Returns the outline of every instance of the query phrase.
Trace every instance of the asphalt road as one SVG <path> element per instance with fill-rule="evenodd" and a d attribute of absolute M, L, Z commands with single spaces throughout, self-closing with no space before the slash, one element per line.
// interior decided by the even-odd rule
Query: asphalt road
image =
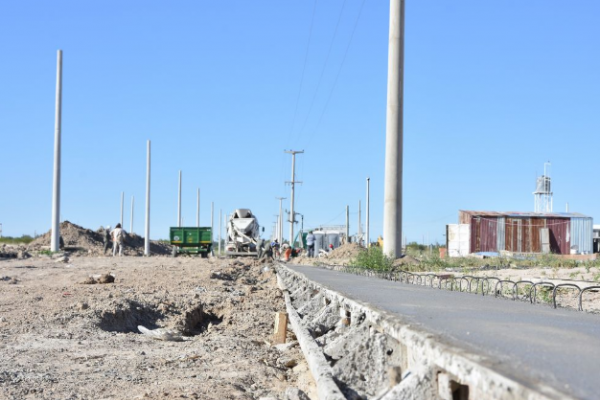
<path fill-rule="evenodd" d="M 554 309 L 548 306 L 466 293 L 462 293 L 365 277 L 309 266 L 287 265 L 290 269 L 303 274 L 309 279 L 356 300 L 401 316 L 402 320 L 440 337 L 442 341 L 474 353 L 484 355 L 493 361 L 495 370 L 519 381 L 541 382 L 580 399 L 600 399 L 600 315 L 585 313 L 567 309 Z"/>

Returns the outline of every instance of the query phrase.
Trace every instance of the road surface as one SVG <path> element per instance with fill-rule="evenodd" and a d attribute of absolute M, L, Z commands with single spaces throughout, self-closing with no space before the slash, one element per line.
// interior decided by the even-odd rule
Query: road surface
<path fill-rule="evenodd" d="M 439 336 L 441 340 L 470 352 L 483 355 L 494 361 L 494 369 L 508 377 L 522 381 L 541 382 L 580 399 L 600 399 L 600 315 L 585 313 L 567 309 L 554 309 L 548 306 L 466 293 L 455 292 L 361 276 L 310 266 L 288 265 L 289 268 L 304 275 L 308 278 L 353 299 L 401 316 L 404 321 Z"/>

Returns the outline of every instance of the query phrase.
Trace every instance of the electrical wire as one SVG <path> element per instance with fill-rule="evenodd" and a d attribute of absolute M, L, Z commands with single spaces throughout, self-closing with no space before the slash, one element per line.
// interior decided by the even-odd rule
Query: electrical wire
<path fill-rule="evenodd" d="M 306 67 L 312 36 L 315 15 L 316 13 L 317 0 L 315 0 L 313 7 L 311 22 L 309 30 L 309 36 L 306 48 L 304 61 L 302 71 L 299 90 L 294 111 L 291 129 L 290 130 L 290 134 L 292 133 L 295 125 L 296 118 L 303 85 Z"/>
<path fill-rule="evenodd" d="M 333 45 L 337 36 L 338 30 L 343 13 L 346 4 L 346 0 L 344 0 L 338 17 L 333 36 L 331 40 L 326 58 L 322 68 L 315 92 L 314 92 L 309 108 L 309 110 L 298 134 L 297 138 L 301 137 L 302 133 L 303 133 L 308 120 L 311 114 L 317 95 L 319 91 L 324 74 L 332 51 Z"/>
<path fill-rule="evenodd" d="M 350 38 L 346 47 L 342 61 L 338 70 L 326 102 L 318 121 L 309 138 L 311 140 L 314 134 L 318 129 L 321 123 L 326 112 L 336 86 L 343 67 L 351 44 L 362 13 L 363 7 L 365 3 L 365 0 L 363 0 L 360 7 L 359 12 L 355 21 Z"/>

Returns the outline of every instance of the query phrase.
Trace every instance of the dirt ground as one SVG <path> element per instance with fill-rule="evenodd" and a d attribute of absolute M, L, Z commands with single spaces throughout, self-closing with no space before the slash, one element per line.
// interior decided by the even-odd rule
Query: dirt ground
<path fill-rule="evenodd" d="M 78 252 L 65 256 L 38 255 L 23 259 L 0 257 L 0 399 L 148 399 L 161 398 L 239 399 L 290 399 L 317 398 L 310 373 L 292 333 L 288 331 L 288 345 L 272 345 L 275 312 L 285 311 L 285 304 L 272 267 L 249 259 L 202 259 L 198 257 L 128 257 L 76 256 Z M 173 340 L 162 341 L 141 333 L 138 326 L 149 329 L 168 328 Z M 115 282 L 91 284 L 98 281 L 110 281 L 112 276 Z"/>

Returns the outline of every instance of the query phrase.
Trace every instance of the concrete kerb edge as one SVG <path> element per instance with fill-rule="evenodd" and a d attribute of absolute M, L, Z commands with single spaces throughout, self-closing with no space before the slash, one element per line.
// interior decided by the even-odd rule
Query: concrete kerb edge
<path fill-rule="evenodd" d="M 309 366 L 312 375 L 316 383 L 319 399 L 332 400 L 344 400 L 346 399 L 333 379 L 333 372 L 324 355 L 306 328 L 302 325 L 301 320 L 298 314 L 291 303 L 290 297 L 282 280 L 278 273 L 277 281 L 280 288 L 283 292 L 285 297 L 286 307 L 290 323 Z"/>
<path fill-rule="evenodd" d="M 364 314 L 366 318 L 374 329 L 391 337 L 409 348 L 411 352 L 429 360 L 428 364 L 434 365 L 441 372 L 446 372 L 457 378 L 460 383 L 469 385 L 481 393 L 485 393 L 489 398 L 538 400 L 547 399 L 574 399 L 574 398 L 547 385 L 511 376 L 505 376 L 509 371 L 497 371 L 492 368 L 493 361 L 484 356 L 475 354 L 468 350 L 447 343 L 439 336 L 411 325 L 401 317 L 386 311 L 378 309 L 368 304 L 349 298 L 325 285 L 312 281 L 302 274 L 290 269 L 285 265 L 280 263 L 277 268 L 278 276 L 278 283 L 281 279 L 280 274 L 289 275 L 304 282 L 307 287 L 322 291 L 326 298 L 338 302 L 340 306 L 352 313 Z M 322 351 L 310 337 L 318 352 Z M 290 295 L 286 294 L 286 306 Z M 290 302 L 288 307 L 292 307 Z M 299 322 L 299 317 L 296 313 Z"/>

